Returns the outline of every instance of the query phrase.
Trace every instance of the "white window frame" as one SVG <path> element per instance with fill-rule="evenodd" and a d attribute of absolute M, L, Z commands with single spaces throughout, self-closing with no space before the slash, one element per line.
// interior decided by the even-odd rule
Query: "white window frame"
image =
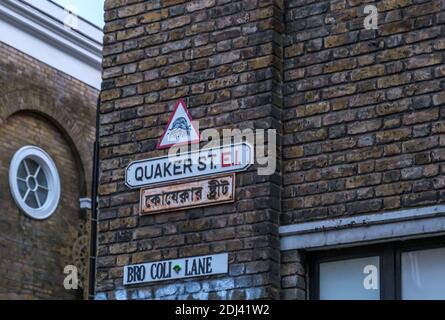
<path fill-rule="evenodd" d="M 35 146 L 24 146 L 15 153 L 11 161 L 9 169 L 9 184 L 11 193 L 18 207 L 28 216 L 37 220 L 43 220 L 49 218 L 55 211 L 59 203 L 61 191 L 60 179 L 57 168 L 54 162 L 46 152 L 40 148 Z M 44 204 L 38 208 L 33 208 L 26 204 L 19 191 L 17 176 L 20 164 L 25 159 L 31 159 L 40 165 L 46 177 L 48 184 L 48 195 Z"/>

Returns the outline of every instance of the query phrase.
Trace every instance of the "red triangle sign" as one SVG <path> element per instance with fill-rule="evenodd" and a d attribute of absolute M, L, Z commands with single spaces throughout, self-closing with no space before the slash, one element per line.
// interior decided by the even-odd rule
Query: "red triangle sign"
<path fill-rule="evenodd" d="M 192 118 L 189 112 L 185 103 L 182 99 L 179 99 L 171 115 L 167 125 L 158 143 L 157 148 L 160 149 L 168 148 L 174 145 L 178 145 L 198 143 L 200 140 L 200 136 L 199 132 L 195 126 L 193 125 Z"/>

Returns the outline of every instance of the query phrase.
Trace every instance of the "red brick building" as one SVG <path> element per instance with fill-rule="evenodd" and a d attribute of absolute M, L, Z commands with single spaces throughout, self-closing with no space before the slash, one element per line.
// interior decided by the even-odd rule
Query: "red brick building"
<path fill-rule="evenodd" d="M 444 145 L 444 48 L 445 1 L 404 0 L 371 1 L 351 0 L 153 0 L 107 0 L 100 120 L 99 232 L 96 299 L 425 299 L 445 299 L 445 268 Z M 256 165 L 236 175 L 235 203 L 145 215 L 140 214 L 140 192 L 125 185 L 125 169 L 131 162 L 165 155 L 167 151 L 155 149 L 178 98 L 184 99 L 194 120 L 199 121 L 200 129 L 275 129 L 277 133 L 277 168 L 273 175 L 259 176 Z M 175 260 L 179 267 L 195 257 L 227 254 L 227 272 L 203 276 L 128 284 L 128 266 Z M 366 28 L 367 5 L 373 5 L 377 11 L 377 29 Z"/>
<path fill-rule="evenodd" d="M 75 31 L 63 24 L 66 13 L 62 8 L 49 1 L 25 1 L 1 1 L 0 6 L 0 221 L 0 299 L 80 299 L 87 296 L 88 285 L 89 235 L 90 214 L 88 208 L 88 200 L 84 199 L 81 207 L 81 198 L 91 198 L 91 179 L 96 107 L 101 79 L 100 74 L 102 31 L 79 17 Z M 69 265 L 76 266 L 81 284 L 77 290 L 68 290 L 64 287 L 65 269 Z"/>

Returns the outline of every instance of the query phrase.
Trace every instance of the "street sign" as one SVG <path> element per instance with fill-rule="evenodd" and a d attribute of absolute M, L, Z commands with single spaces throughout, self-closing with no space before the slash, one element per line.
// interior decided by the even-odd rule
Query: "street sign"
<path fill-rule="evenodd" d="M 225 173 L 232 173 L 247 170 L 253 163 L 253 147 L 246 142 L 193 151 L 173 156 L 167 156 L 132 162 L 126 167 L 125 178 L 126 185 L 130 188 L 139 188 L 145 186 L 200 177 L 217 175 Z"/>
<path fill-rule="evenodd" d="M 168 148 L 174 145 L 179 145 L 191 143 L 197 143 L 200 141 L 200 137 L 199 130 L 193 125 L 191 116 L 187 109 L 185 102 L 181 99 L 179 99 L 175 106 L 173 113 L 171 115 L 167 125 L 157 145 L 157 148 L 160 149 Z"/>
<path fill-rule="evenodd" d="M 151 214 L 168 211 L 169 212 L 177 210 L 181 210 L 193 207 L 193 208 L 233 202 L 235 198 L 235 174 L 230 174 L 223 176 L 209 178 L 190 182 L 178 183 L 171 185 L 148 188 L 149 189 L 141 189 L 140 208 L 140 214 L 143 215 Z"/>
<path fill-rule="evenodd" d="M 125 266 L 123 274 L 123 284 L 127 285 L 168 280 L 175 279 L 224 274 L 228 272 L 228 253 L 220 254 L 179 259 L 162 261 Z"/>

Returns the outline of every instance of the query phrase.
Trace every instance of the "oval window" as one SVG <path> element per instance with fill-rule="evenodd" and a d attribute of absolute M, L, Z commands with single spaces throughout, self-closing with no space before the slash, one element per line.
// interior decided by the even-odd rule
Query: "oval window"
<path fill-rule="evenodd" d="M 58 205 L 60 197 L 60 180 L 57 169 L 54 162 L 44 150 L 34 146 L 27 146 L 18 150 L 12 158 L 9 170 L 9 182 L 12 195 L 17 205 L 24 213 L 33 218 L 38 219 L 45 219 L 54 213 Z"/>

